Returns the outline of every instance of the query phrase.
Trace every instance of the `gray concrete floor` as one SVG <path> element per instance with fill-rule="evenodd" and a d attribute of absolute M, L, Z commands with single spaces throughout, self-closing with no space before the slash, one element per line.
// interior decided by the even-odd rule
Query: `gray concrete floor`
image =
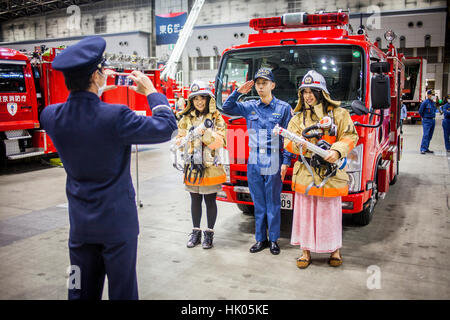
<path fill-rule="evenodd" d="M 137 267 L 140 299 L 399 299 L 450 299 L 450 235 L 449 188 L 450 184 L 449 159 L 444 150 L 441 122 L 438 119 L 430 149 L 436 151 L 434 155 L 420 155 L 419 148 L 422 130 L 420 125 L 404 125 L 404 147 L 398 182 L 390 190 L 385 199 L 378 203 L 373 221 L 366 227 L 344 225 L 342 251 L 345 263 L 338 269 L 327 266 L 328 255 L 312 254 L 313 263 L 306 271 L 296 268 L 295 260 L 300 254 L 299 248 L 289 244 L 291 221 L 290 213 L 282 213 L 281 255 L 274 256 L 267 250 L 252 255 L 247 251 L 254 242 L 254 218 L 241 213 L 234 204 L 218 202 L 219 212 L 213 249 L 205 250 L 200 247 L 187 249 L 185 245 L 192 226 L 190 216 L 190 199 L 182 184 L 181 174 L 172 168 L 168 150 L 169 144 L 140 147 L 139 162 L 140 198 L 144 206 L 139 210 L 140 230 Z M 69 232 L 64 169 L 33 162 L 13 164 L 0 178 L 0 299 L 67 299 L 66 285 L 69 262 L 67 243 Z M 373 280 L 378 274 L 380 280 L 378 288 Z M 135 180 L 135 153 L 132 171 Z M 103 298 L 108 298 L 106 285 Z"/>

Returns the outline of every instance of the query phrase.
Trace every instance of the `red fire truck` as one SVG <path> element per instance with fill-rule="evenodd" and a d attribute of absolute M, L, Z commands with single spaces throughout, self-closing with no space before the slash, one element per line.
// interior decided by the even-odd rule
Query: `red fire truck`
<path fill-rule="evenodd" d="M 421 118 L 418 111 L 422 102 L 426 99 L 426 74 L 427 60 L 420 57 L 405 57 L 403 61 L 405 66 L 405 83 L 403 91 L 403 102 L 406 106 L 407 110 L 407 119 L 414 123 L 417 121 L 421 120 Z"/>
<path fill-rule="evenodd" d="M 395 183 L 398 173 L 402 142 L 399 126 L 400 120 L 400 99 L 403 86 L 404 68 L 401 57 L 391 43 L 386 54 L 369 40 L 362 27 L 356 35 L 351 35 L 346 27 L 348 23 L 348 14 L 344 12 L 315 14 L 299 13 L 286 14 L 280 17 L 250 19 L 250 27 L 259 32 L 248 36 L 248 43 L 227 48 L 223 53 L 215 83 L 216 99 L 219 109 L 226 99 L 227 84 L 231 81 L 235 81 L 240 85 L 251 79 L 257 70 L 262 67 L 270 68 L 274 74 L 276 85 L 273 94 L 278 98 L 287 102 L 294 108 L 298 102 L 297 89 L 304 75 L 311 69 L 318 71 L 325 77 L 332 98 L 342 102 L 341 106 L 348 109 L 356 126 L 359 137 L 358 143 L 348 156 L 348 163 L 346 169 L 350 177 L 349 194 L 342 199 L 344 213 L 351 214 L 355 223 L 365 225 L 369 223 L 373 215 L 375 203 L 389 191 L 389 185 Z M 244 118 L 223 114 L 228 126 L 227 146 L 229 163 L 226 167 L 228 179 L 218 196 L 218 200 L 234 203 L 243 211 L 252 212 L 253 206 L 247 182 L 248 135 Z M 286 174 L 282 194 L 282 209 L 293 210 L 294 198 L 291 190 L 292 166 Z M 254 88 L 251 92 L 238 98 L 242 101 L 259 98 Z"/>
<path fill-rule="evenodd" d="M 69 93 L 65 85 L 63 73 L 53 69 L 51 63 L 63 48 L 50 48 L 41 54 L 38 46 L 33 54 L 27 55 L 15 50 L 6 48 L 0 48 L 0 165 L 4 165 L 6 161 L 49 154 L 57 152 L 49 136 L 40 128 L 39 115 L 45 106 L 66 101 Z M 117 89 L 105 92 L 102 96 L 104 102 L 125 104 L 141 115 L 151 116 L 151 112 L 144 96 L 138 94 L 126 86 L 119 86 Z M 160 76 L 160 70 L 145 70 L 144 72 L 153 82 L 157 90 L 165 94 L 171 103 L 175 102 L 174 95 L 180 90 L 175 82 L 169 78 L 163 88 Z M 122 73 L 130 73 L 134 69 L 143 69 L 128 57 L 118 56 L 119 63 L 115 63 L 115 59 L 109 60 L 112 64 L 112 69 Z M 108 85 L 116 84 L 116 76 L 108 78 Z M 130 68 L 122 68 L 125 60 L 129 61 Z"/>

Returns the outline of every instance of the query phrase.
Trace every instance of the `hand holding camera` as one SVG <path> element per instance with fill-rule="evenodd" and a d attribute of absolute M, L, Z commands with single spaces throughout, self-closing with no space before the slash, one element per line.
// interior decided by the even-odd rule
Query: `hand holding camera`
<path fill-rule="evenodd" d="M 157 91 L 154 86 L 151 80 L 143 73 L 139 71 L 134 71 L 127 77 L 136 83 L 136 86 L 130 86 L 130 89 L 138 93 L 148 96 L 149 94 L 156 93 Z"/>

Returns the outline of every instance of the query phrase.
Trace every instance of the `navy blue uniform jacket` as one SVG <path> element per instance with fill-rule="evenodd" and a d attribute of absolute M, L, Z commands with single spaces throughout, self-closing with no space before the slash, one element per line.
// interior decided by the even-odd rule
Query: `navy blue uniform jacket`
<path fill-rule="evenodd" d="M 139 230 L 135 193 L 130 172 L 131 144 L 143 144 L 160 143 L 170 140 L 172 133 L 177 127 L 176 120 L 165 96 L 159 93 L 150 94 L 147 99 L 152 112 L 152 117 L 140 116 L 126 106 L 104 103 L 94 93 L 83 91 L 81 92 L 72 92 L 65 103 L 47 106 L 42 112 L 40 118 L 41 124 L 53 141 L 67 173 L 66 190 L 69 206 L 70 230 L 70 238 L 75 241 L 94 243 L 119 242 L 138 236 Z"/>

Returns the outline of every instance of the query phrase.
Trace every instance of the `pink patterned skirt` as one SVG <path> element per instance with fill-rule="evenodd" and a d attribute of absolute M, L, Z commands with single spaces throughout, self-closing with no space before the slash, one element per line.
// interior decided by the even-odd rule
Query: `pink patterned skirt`
<path fill-rule="evenodd" d="M 319 253 L 330 253 L 342 247 L 342 210 L 341 197 L 331 197 L 309 196 L 296 192 L 295 195 L 291 240 L 291 245 L 300 245 L 301 249 Z"/>

